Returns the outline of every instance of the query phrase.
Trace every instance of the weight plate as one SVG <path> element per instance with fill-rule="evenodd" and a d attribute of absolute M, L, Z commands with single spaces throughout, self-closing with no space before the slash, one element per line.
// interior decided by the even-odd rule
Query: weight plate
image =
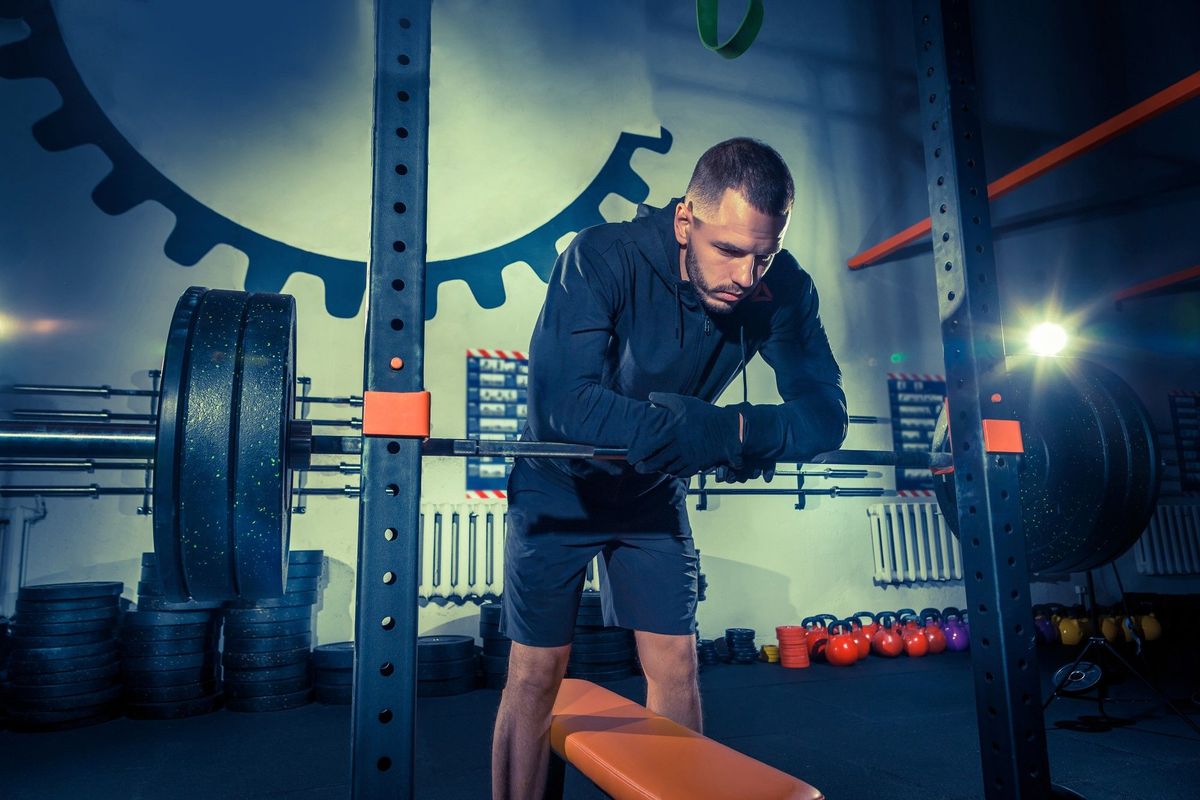
<path fill-rule="evenodd" d="M 285 586 L 285 593 L 316 592 L 319 588 L 320 576 L 306 577 L 294 577 L 289 576 L 286 581 Z"/>
<path fill-rule="evenodd" d="M 310 549 L 308 550 L 291 550 L 288 554 L 288 558 L 289 564 L 316 563 L 322 562 L 325 552 L 321 549 Z"/>
<path fill-rule="evenodd" d="M 189 594 L 183 570 L 180 533 L 181 446 L 184 439 L 183 426 L 186 397 L 183 390 L 189 380 L 188 355 L 196 307 L 207 292 L 203 287 L 191 287 L 185 291 L 178 301 L 170 323 L 164 353 L 157 415 L 153 483 L 153 502 L 157 512 L 152 517 L 154 545 L 153 563 L 157 567 L 165 598 L 175 601 L 187 601 Z M 142 564 L 146 566 L 148 554 L 143 554 Z"/>
<path fill-rule="evenodd" d="M 242 320 L 248 297 L 246 293 L 211 289 L 201 298 L 194 313 L 187 349 L 188 374 L 181 391 L 180 414 L 182 418 L 179 460 L 179 502 L 178 515 L 179 545 L 188 595 L 197 600 L 221 600 L 238 594 L 234 574 L 233 530 L 230 507 L 234 492 L 234 417 L 237 407 L 234 394 Z M 167 599 L 180 600 L 185 598 L 171 596 L 168 575 L 162 572 Z"/>
<path fill-rule="evenodd" d="M 227 607 L 233 609 L 267 609 L 290 608 L 313 605 L 318 601 L 317 591 L 305 592 L 285 593 L 282 597 L 250 601 L 232 600 Z"/>
<path fill-rule="evenodd" d="M 493 656 L 501 656 L 507 659 L 508 656 L 511 651 L 512 640 L 507 638 L 497 638 L 489 637 L 483 639 L 483 654 Z"/>
<path fill-rule="evenodd" d="M 280 667 L 262 668 L 234 668 L 226 667 L 223 674 L 226 682 L 278 681 L 309 674 L 309 663 L 306 660 Z"/>
<path fill-rule="evenodd" d="M 314 667 L 321 670 L 330 669 L 352 669 L 354 661 L 354 653 L 353 642 L 337 642 L 317 646 L 312 653 L 312 660 Z"/>
<path fill-rule="evenodd" d="M 483 669 L 485 673 L 491 673 L 506 672 L 508 665 L 508 655 L 489 655 L 485 653 L 482 658 Z"/>
<path fill-rule="evenodd" d="M 608 654 L 618 652 L 632 655 L 634 651 L 634 643 L 630 641 L 610 642 L 577 641 L 572 644 L 571 655 L 580 654 Z"/>
<path fill-rule="evenodd" d="M 140 597 L 157 597 L 162 595 L 162 586 L 157 580 L 149 581 L 142 579 L 137 583 L 137 592 Z"/>
<path fill-rule="evenodd" d="M 111 603 L 122 593 L 124 586 L 122 582 L 98 581 L 88 582 L 61 583 L 23 586 L 18 591 L 18 600 L 37 602 L 61 602 L 85 600 L 95 600 L 112 598 Z"/>
<path fill-rule="evenodd" d="M 353 691 L 351 686 L 324 686 L 318 685 L 314 687 L 314 698 L 316 702 L 328 705 L 349 705 L 352 703 Z"/>
<path fill-rule="evenodd" d="M 214 636 L 218 627 L 211 622 L 175 625 L 145 625 L 121 628 L 120 640 L 127 643 L 142 642 L 162 642 L 183 639 L 193 639 Z"/>
<path fill-rule="evenodd" d="M 335 686 L 348 686 L 353 684 L 353 670 L 349 668 L 343 669 L 330 669 L 324 668 L 315 670 L 314 683 L 318 685 Z"/>
<path fill-rule="evenodd" d="M 633 631 L 621 628 L 609 628 L 594 631 L 576 632 L 573 643 L 583 645 L 594 645 L 633 642 Z"/>
<path fill-rule="evenodd" d="M 246 623 L 242 624 L 227 623 L 224 630 L 226 641 L 247 638 L 256 638 L 290 636 L 311 633 L 312 624 L 310 619 L 299 619 L 281 622 Z"/>
<path fill-rule="evenodd" d="M 1065 694 L 1077 694 L 1085 692 L 1097 685 L 1103 676 L 1101 668 L 1092 662 L 1080 661 L 1074 668 L 1069 664 L 1063 666 L 1056 671 L 1053 680 L 1053 685 L 1059 687 L 1059 691 Z"/>
<path fill-rule="evenodd" d="M 38 649 L 47 649 L 58 650 L 73 647 L 111 641 L 114 631 L 110 625 L 102 629 L 80 633 L 42 636 L 11 636 L 9 641 L 14 653 L 25 650 Z"/>
<path fill-rule="evenodd" d="M 224 613 L 227 624 L 241 624 L 271 622 L 281 622 L 299 619 L 306 619 L 311 620 L 312 610 L 310 606 L 304 606 L 269 608 L 227 608 Z"/>
<path fill-rule="evenodd" d="M 463 694 L 472 691 L 475 687 L 476 681 L 475 674 L 442 680 L 417 681 L 417 697 L 433 697 Z"/>
<path fill-rule="evenodd" d="M 294 298 L 288 295 L 257 293 L 249 296 L 242 319 L 234 397 L 238 409 L 230 446 L 234 461 L 233 548 L 236 594 L 247 599 L 278 597 L 283 592 L 288 563 L 292 482 L 288 450 L 289 425 L 294 408 L 296 315 Z"/>
<path fill-rule="evenodd" d="M 105 632 L 110 637 L 117 627 L 115 618 L 106 619 L 51 623 L 35 623 L 22 620 L 16 622 L 10 626 L 11 635 L 17 638 L 57 637 L 66 635 Z"/>
<path fill-rule="evenodd" d="M 16 670 L 10 669 L 6 679 L 15 687 L 45 686 L 66 683 L 74 683 L 115 677 L 120 671 L 119 659 L 110 658 L 97 663 L 93 660 L 80 661 L 78 666 L 68 670 L 50 671 L 41 671 L 36 669 Z"/>
<path fill-rule="evenodd" d="M 98 608 L 39 612 L 18 610 L 12 623 L 35 625 L 103 621 L 115 623 L 119 615 L 119 608 L 114 605 Z"/>
<path fill-rule="evenodd" d="M 500 634 L 498 624 L 494 624 L 483 621 L 481 621 L 479 625 L 479 636 L 484 639 L 493 638 L 507 638 Z"/>
<path fill-rule="evenodd" d="M 163 641 L 143 641 L 137 642 L 123 641 L 119 647 L 123 658 L 141 658 L 201 653 L 207 650 L 215 650 L 216 641 L 210 636 L 202 636 L 197 638 L 167 640 Z"/>
<path fill-rule="evenodd" d="M 227 634 L 224 645 L 224 649 L 227 654 L 242 654 L 292 651 L 301 648 L 310 649 L 312 638 L 311 632 L 287 636 L 271 637 L 253 637 L 231 638 Z"/>
<path fill-rule="evenodd" d="M 125 687 L 144 688 L 158 688 L 179 686 L 214 681 L 217 677 L 217 669 L 215 664 L 206 664 L 199 667 L 169 670 L 137 671 L 125 670 L 123 680 Z"/>
<path fill-rule="evenodd" d="M 417 662 L 417 676 L 419 681 L 432 680 L 440 680 L 467 676 L 475 674 L 477 664 L 474 654 L 462 659 Z"/>
<path fill-rule="evenodd" d="M 319 561 L 316 562 L 302 563 L 289 563 L 287 573 L 287 581 L 290 582 L 297 579 L 310 578 L 315 578 L 319 579 L 322 575 L 323 569 L 323 564 Z"/>
<path fill-rule="evenodd" d="M 8 669 L 12 671 L 31 670 L 64 671 L 91 660 L 93 665 L 107 661 L 117 653 L 117 640 L 109 639 L 104 641 L 88 644 L 48 648 L 34 648 L 12 651 L 9 656 Z"/>
<path fill-rule="evenodd" d="M 36 600 L 24 599 L 19 596 L 16 605 L 16 616 L 26 613 L 53 613 L 91 609 L 119 609 L 119 596 L 110 596 L 72 600 Z"/>
<path fill-rule="evenodd" d="M 500 620 L 503 606 L 499 603 L 485 603 L 480 606 L 480 619 L 481 625 L 488 624 L 498 627 Z"/>
<path fill-rule="evenodd" d="M 224 666 L 231 669 L 263 669 L 290 665 L 300 663 L 307 663 L 310 650 L 306 647 L 286 651 L 251 653 L 225 653 L 222 660 Z"/>
<path fill-rule="evenodd" d="M 157 558 L 155 553 L 151 551 L 152 552 L 143 552 L 141 556 L 141 566 L 144 568 L 148 567 L 155 568 L 157 567 Z"/>
<path fill-rule="evenodd" d="M 484 685 L 487 689 L 502 690 L 505 688 L 507 679 L 507 672 L 501 673 L 485 673 L 484 680 Z"/>
<path fill-rule="evenodd" d="M 126 701 L 132 703 L 159 703 L 176 702 L 197 699 L 216 692 L 218 685 L 215 679 L 191 683 L 186 683 L 174 686 L 150 687 L 134 687 L 126 686 L 123 695 Z"/>
<path fill-rule="evenodd" d="M 114 685 L 114 675 L 64 683 L 34 685 L 16 684 L 5 682 L 0 684 L 0 689 L 5 698 L 14 698 L 20 701 L 27 701 L 97 692 Z"/>
<path fill-rule="evenodd" d="M 294 678 L 275 681 L 249 681 L 241 682 L 225 680 L 225 693 L 227 697 L 239 699 L 254 697 L 291 694 L 305 690 L 310 687 L 308 675 L 302 675 Z"/>
<path fill-rule="evenodd" d="M 1108 452 L 1101 421 L 1075 382 L 1079 374 L 1088 374 L 1092 365 L 1071 359 L 1055 358 L 1011 365 L 1007 401 L 1021 423 L 1024 452 L 1019 461 L 1019 493 L 1029 570 L 1035 574 L 1069 572 L 1092 555 L 1091 542 L 1097 527 L 1110 477 Z M 955 472 L 935 477 L 934 488 L 938 503 L 953 532 L 958 526 Z M 935 425 L 933 451 L 948 452 L 950 443 L 945 408 Z"/>
<path fill-rule="evenodd" d="M 453 661 L 471 656 L 474 650 L 474 637 L 459 635 L 430 635 L 417 637 L 417 653 L 419 662 Z"/>
<path fill-rule="evenodd" d="M 122 691 L 121 686 L 110 683 L 108 686 L 99 690 L 80 694 L 61 696 L 34 698 L 17 697 L 10 695 L 6 697 L 7 712 L 45 712 L 68 711 L 110 704 L 118 700 Z"/>
<path fill-rule="evenodd" d="M 190 668 L 198 668 L 215 663 L 215 652 L 200 651 L 170 655 L 122 657 L 122 667 L 127 672 L 184 670 Z"/>
<path fill-rule="evenodd" d="M 222 601 L 198 601 L 194 600 L 178 601 L 171 601 L 162 596 L 150 596 L 142 595 L 138 597 L 137 607 L 139 611 L 187 612 L 192 611 L 212 611 L 222 608 L 224 604 Z"/>
<path fill-rule="evenodd" d="M 190 611 L 184 612 L 162 611 L 139 610 L 127 613 L 123 619 L 123 629 L 147 626 L 176 626 L 206 623 L 211 624 L 217 616 L 209 611 Z"/>
<path fill-rule="evenodd" d="M 15 730 L 42 731 L 53 731 L 64 730 L 102 723 L 120 717 L 122 712 L 118 704 L 110 704 L 63 711 L 34 711 L 22 712 L 11 709 L 6 713 L 6 723 L 9 728 Z"/>
<path fill-rule="evenodd" d="M 266 712 L 286 710 L 308 704 L 311 700 L 311 689 L 307 689 L 284 695 L 272 695 L 234 699 L 230 698 L 226 704 L 227 710 L 241 712 Z"/>
<path fill-rule="evenodd" d="M 166 702 L 150 702 L 144 703 L 130 702 L 126 704 L 126 714 L 129 718 L 146 720 L 151 719 L 158 720 L 186 718 L 212 712 L 219 707 L 222 697 L 220 693 L 214 693 L 209 695 L 189 700 Z"/>

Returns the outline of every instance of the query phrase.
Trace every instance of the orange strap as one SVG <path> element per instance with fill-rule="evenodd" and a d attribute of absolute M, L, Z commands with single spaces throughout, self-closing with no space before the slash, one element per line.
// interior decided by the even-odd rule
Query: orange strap
<path fill-rule="evenodd" d="M 363 434 L 367 436 L 384 436 L 396 438 L 428 438 L 430 434 L 430 395 L 429 391 L 409 392 L 395 392 L 365 391 L 363 398 Z"/>

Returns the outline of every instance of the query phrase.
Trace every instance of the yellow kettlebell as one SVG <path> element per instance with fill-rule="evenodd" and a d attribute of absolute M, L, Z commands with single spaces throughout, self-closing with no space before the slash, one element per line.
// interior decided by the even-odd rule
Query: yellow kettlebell
<path fill-rule="evenodd" d="M 1139 619 L 1142 629 L 1144 638 L 1148 641 L 1153 641 L 1161 638 L 1162 632 L 1162 626 L 1153 613 L 1142 615 Z"/>
<path fill-rule="evenodd" d="M 1104 637 L 1109 643 L 1115 643 L 1121 636 L 1121 627 L 1117 619 L 1112 616 L 1104 616 L 1101 621 L 1101 630 Z"/>
<path fill-rule="evenodd" d="M 1083 630 L 1078 619 L 1071 617 L 1065 617 L 1060 619 L 1057 626 L 1059 631 L 1061 642 L 1065 645 L 1071 646 L 1079 644 L 1082 640 L 1084 635 Z"/>

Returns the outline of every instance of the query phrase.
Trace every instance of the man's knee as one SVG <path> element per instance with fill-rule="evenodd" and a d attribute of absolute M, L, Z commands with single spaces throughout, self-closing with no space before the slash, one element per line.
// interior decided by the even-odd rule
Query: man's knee
<path fill-rule="evenodd" d="M 656 634 L 639 631 L 637 637 L 639 656 L 647 681 L 666 687 L 684 687 L 694 685 L 697 679 L 697 664 L 694 637 L 690 635 L 682 636 Z"/>
<path fill-rule="evenodd" d="M 566 668 L 571 645 L 556 647 L 533 647 L 513 642 L 510 651 L 505 691 L 519 693 L 523 695 L 551 695 L 556 693 Z"/>

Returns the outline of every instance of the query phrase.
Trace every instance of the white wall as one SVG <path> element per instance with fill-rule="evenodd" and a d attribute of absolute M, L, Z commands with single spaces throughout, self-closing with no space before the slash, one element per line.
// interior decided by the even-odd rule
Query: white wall
<path fill-rule="evenodd" d="M 815 278 L 822 295 L 824 320 L 844 372 L 851 413 L 887 416 L 886 374 L 892 352 L 906 352 L 905 371 L 943 372 L 932 271 L 922 251 L 872 270 L 848 273 L 846 258 L 927 214 L 907 8 L 864 3 L 773 5 L 761 36 L 745 57 L 726 62 L 701 48 L 689 4 L 614 2 L 593 13 L 580 4 L 451 0 L 434 4 L 428 257 L 437 262 L 514 241 L 565 207 L 596 174 L 622 131 L 653 135 L 665 126 L 675 138 L 668 154 L 639 151 L 631 163 L 657 205 L 682 191 L 698 154 L 720 139 L 749 133 L 776 145 L 793 169 L 799 197 L 786 244 Z M 358 261 L 367 259 L 370 173 L 372 4 L 283 3 L 248 9 L 232 0 L 191 8 L 126 0 L 98 9 L 82 0 L 55 2 L 71 57 L 106 115 L 151 163 L 199 201 L 246 227 L 306 251 Z M 95 146 L 48 153 L 33 140 L 30 127 L 60 104 L 54 86 L 38 79 L 1 82 L 0 313 L 10 320 L 55 320 L 38 334 L 9 326 L 0 338 L 0 379 L 147 386 L 146 370 L 158 363 L 173 302 L 188 285 L 242 288 L 247 257 L 231 247 L 219 246 L 193 267 L 183 268 L 162 254 L 174 217 L 154 201 L 115 217 L 100 212 L 88 197 L 110 166 Z M 732 624 L 768 630 L 812 613 L 963 604 L 961 584 L 880 589 L 871 584 L 865 499 L 815 499 L 800 513 L 787 498 L 725 498 L 692 518 L 710 587 L 699 621 L 709 634 Z M 1129 211 L 1054 225 L 1031 225 L 997 241 L 1005 302 L 1017 311 L 1051 294 L 1047 273 L 1074 274 L 1070 303 L 1185 265 L 1170 263 L 1171 229 L 1148 243 L 1120 231 L 1153 222 Z M 500 308 L 481 310 L 463 282 L 444 284 L 427 331 L 426 383 L 434 398 L 434 436 L 464 435 L 465 347 L 525 349 L 545 288 L 529 264 L 497 264 L 508 299 Z M 30 580 L 136 579 L 140 552 L 151 549 L 150 526 L 131 499 L 53 502 L 30 547 Z M 1004 70 L 1031 53 L 985 37 L 983 98 L 997 109 L 985 131 L 996 175 L 1103 118 L 1104 103 L 1078 101 L 1056 116 L 1053 99 L 1087 77 L 1038 70 L 1043 100 L 1022 104 L 1005 93 Z M 356 394 L 361 384 L 362 314 L 350 320 L 329 316 L 320 280 L 297 274 L 281 288 L 298 297 L 300 368 L 319 394 Z M 315 497 L 294 521 L 293 548 L 324 548 L 332 565 L 317 629 L 322 642 L 350 637 L 357 529 L 351 502 Z M 1118 370 L 1134 381 L 1164 426 L 1166 388 L 1195 388 L 1195 352 L 1152 357 L 1137 333 L 1163 316 L 1135 309 L 1122 319 L 1105 310 L 1087 319 L 1122 342 Z M 996 204 L 995 220 L 1016 218 L 1077 195 L 1097 161 Z M 424 465 L 422 499 L 433 503 L 462 500 L 464 464 L 428 459 Z M 421 615 L 424 630 L 471 630 L 472 609 L 428 609 Z M 887 426 L 854 426 L 847 447 L 890 448 Z M 770 370 L 757 361 L 748 370 L 752 402 L 776 398 Z M 1069 583 L 1035 586 L 1035 599 L 1073 600 Z M 1122 561 L 1126 582 L 1144 590 L 1179 591 L 1179 582 L 1136 580 Z M 599 209 L 609 219 L 626 218 L 633 205 L 614 194 Z M 22 37 L 21 24 L 0 20 L 0 43 Z M 1117 150 L 1103 170 L 1140 156 Z M 1055 35 L 1072 35 L 1069 24 L 1048 20 Z M 1176 210 L 1186 214 L 1196 198 L 1174 198 Z M 110 410 L 145 410 L 137 404 L 111 401 Z M 140 475 L 97 477 L 134 484 Z M 1001 33 L 1009 21 L 988 19 Z"/>

